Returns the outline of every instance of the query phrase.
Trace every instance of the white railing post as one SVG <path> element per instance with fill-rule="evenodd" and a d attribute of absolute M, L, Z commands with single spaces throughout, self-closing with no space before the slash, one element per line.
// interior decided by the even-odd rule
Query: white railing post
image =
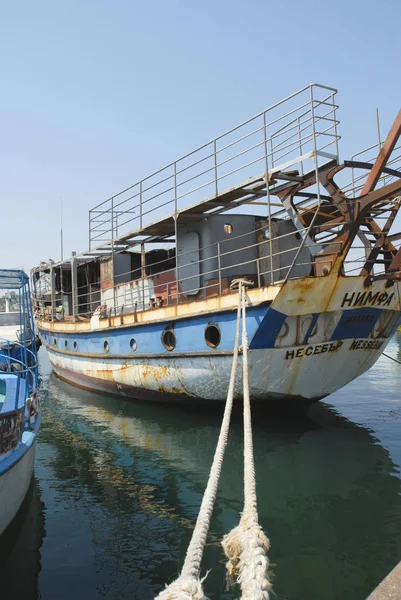
<path fill-rule="evenodd" d="M 219 296 L 223 295 L 222 294 L 222 284 L 221 269 L 221 265 L 220 246 L 220 242 L 217 242 L 217 248 L 218 268 L 218 278 L 219 292 Z"/>

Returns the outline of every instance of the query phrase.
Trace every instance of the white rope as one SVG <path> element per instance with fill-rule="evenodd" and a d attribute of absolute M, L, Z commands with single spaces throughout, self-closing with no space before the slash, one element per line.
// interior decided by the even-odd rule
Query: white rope
<path fill-rule="evenodd" d="M 258 521 L 255 471 L 254 462 L 251 416 L 248 369 L 248 342 L 246 328 L 245 293 L 241 289 L 242 319 L 243 383 L 244 413 L 244 508 L 239 525 L 223 538 L 222 545 L 228 559 L 227 568 L 227 579 L 228 587 L 239 582 L 242 593 L 241 600 L 269 600 L 269 593 L 271 586 L 268 575 L 269 562 L 266 553 L 271 546 Z"/>
<path fill-rule="evenodd" d="M 242 285 L 240 282 L 237 316 L 236 332 L 232 367 L 227 397 L 222 424 L 210 473 L 209 478 L 191 540 L 187 550 L 186 556 L 180 576 L 155 597 L 159 600 L 208 600 L 202 590 L 202 581 L 199 577 L 201 561 L 209 527 L 221 471 L 225 448 L 227 443 L 234 394 L 235 378 L 238 360 L 242 290 Z"/>

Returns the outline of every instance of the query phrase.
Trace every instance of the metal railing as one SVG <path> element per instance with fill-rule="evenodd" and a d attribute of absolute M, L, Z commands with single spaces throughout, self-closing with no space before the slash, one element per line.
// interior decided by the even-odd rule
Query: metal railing
<path fill-rule="evenodd" d="M 144 278 L 140 268 L 117 273 L 119 278 L 126 277 L 128 281 L 100 290 L 100 304 L 107 306 L 110 315 L 120 314 L 125 311 L 146 310 L 156 306 L 176 304 L 215 295 L 229 294 L 229 283 L 233 277 L 246 276 L 252 279 L 257 287 L 274 284 L 285 280 L 292 270 L 291 278 L 312 275 L 315 263 L 313 257 L 317 245 L 309 239 L 311 228 L 295 229 L 277 236 L 273 241 L 274 249 L 272 257 L 269 255 L 271 239 L 263 237 L 264 231 L 269 231 L 266 218 L 264 225 L 228 239 L 218 241 L 199 249 L 200 260 L 192 261 L 192 252 L 180 254 L 175 267 L 163 269 L 163 263 L 171 262 L 171 257 L 145 265 L 146 268 L 157 272 Z M 78 286 L 75 299 L 72 295 L 73 313 L 90 317 L 93 311 L 87 309 L 90 304 L 88 300 L 88 285 Z M 51 320 L 64 320 L 63 311 L 56 313 L 55 306 L 49 307 L 47 317 Z M 189 265 L 196 266 L 199 274 L 185 274 Z M 43 293 L 39 292 L 36 296 L 37 306 L 43 301 Z M 228 245 L 237 244 L 235 248 L 228 249 Z"/>
<path fill-rule="evenodd" d="M 143 311 L 159 306 L 167 306 L 230 293 L 230 283 L 233 278 L 240 276 L 247 277 L 253 280 L 255 286 L 260 287 L 282 283 L 289 278 L 296 278 L 314 275 L 315 267 L 322 264 L 314 260 L 317 244 L 310 238 L 315 238 L 319 226 L 306 227 L 281 234 L 273 239 L 273 254 L 270 255 L 270 239 L 264 237 L 264 233 L 268 230 L 266 217 L 263 225 L 245 233 L 215 242 L 199 249 L 199 260 L 192 262 L 192 252 L 180 254 L 176 260 L 176 266 L 164 268 L 165 263 L 171 263 L 171 256 L 145 265 L 146 269 L 154 274 L 142 277 L 143 273 L 141 266 L 116 274 L 120 278 L 126 278 L 127 281 L 99 290 L 99 300 L 97 305 L 107 306 L 107 316 L 122 315 L 126 312 Z M 343 262 L 345 275 L 358 275 L 366 259 L 366 255 L 361 257 L 361 251 L 366 250 L 365 246 L 356 238 Z M 72 312 L 80 318 L 90 318 L 94 312 L 90 307 L 89 291 L 88 284 L 78 286 L 75 298 L 71 293 L 73 308 Z M 343 221 L 340 225 L 333 225 L 328 232 L 330 236 L 327 241 L 319 240 L 319 248 L 323 250 L 330 245 L 330 253 L 335 254 L 335 233 L 348 222 Z M 57 293 L 55 296 L 55 304 L 48 308 L 47 319 L 52 320 L 64 320 L 64 311 L 56 312 Z M 329 271 L 335 257 L 326 257 Z M 185 269 L 196 266 L 196 273 L 188 274 Z M 36 297 L 39 306 L 44 297 L 39 292 Z M 234 243 L 238 246 L 233 249 L 227 246 Z M 378 273 L 382 270 L 379 265 Z"/>
<path fill-rule="evenodd" d="M 186 208 L 220 196 L 243 181 L 273 173 L 296 166 L 301 174 L 316 167 L 319 157 L 321 162 L 333 158 L 338 159 L 338 122 L 336 116 L 335 89 L 317 84 L 311 84 L 216 138 L 92 208 L 89 213 L 89 249 L 121 239 L 129 232 L 140 231 L 152 222 L 178 213 Z"/>
<path fill-rule="evenodd" d="M 26 379 L 24 401 L 23 406 L 31 391 L 36 391 L 38 386 L 38 374 L 37 370 L 38 366 L 37 357 L 35 353 L 27 348 L 24 344 L 4 338 L 0 338 L 0 342 L 2 349 L 7 351 L 7 354 L 1 353 L 0 358 L 0 365 L 7 368 L 4 370 L 0 368 L 0 375 L 5 372 L 19 378 Z M 16 348 L 22 349 L 21 355 L 26 353 L 27 357 L 31 357 L 31 363 L 14 357 L 11 352 Z M 9 410 L 3 412 L 4 404 L 0 410 L 0 415 L 2 416 L 21 408 L 22 406 L 16 406 Z M 18 396 L 15 400 L 18 402 Z"/>
<path fill-rule="evenodd" d="M 345 194 L 349 197 L 358 197 L 362 190 L 366 180 L 369 175 L 370 171 L 365 169 L 351 168 L 351 181 L 347 182 L 342 188 Z M 360 161 L 365 163 L 374 164 L 381 147 L 384 141 L 374 144 L 356 153 L 351 156 L 351 161 Z M 386 167 L 388 169 L 392 169 L 397 171 L 401 171 L 401 142 L 395 146 Z M 383 172 L 378 181 L 375 187 L 378 188 L 388 184 L 395 180 L 395 176 L 390 173 Z"/>

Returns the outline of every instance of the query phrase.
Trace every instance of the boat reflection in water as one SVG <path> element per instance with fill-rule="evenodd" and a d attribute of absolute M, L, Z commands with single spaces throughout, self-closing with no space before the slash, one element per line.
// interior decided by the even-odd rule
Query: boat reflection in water
<path fill-rule="evenodd" d="M 44 503 L 41 499 L 41 491 L 35 475 L 32 480 L 23 504 L 12 522 L 0 538 L 0 596 L 2 600 L 20 599 L 29 600 L 35 600 L 40 597 L 38 582 L 39 574 L 41 570 L 41 549 L 45 533 Z"/>
<path fill-rule="evenodd" d="M 124 598 L 149 599 L 178 574 L 198 511 L 219 433 L 221 413 L 133 402 L 96 395 L 70 386 L 50 375 L 46 400 L 46 414 L 41 441 L 40 465 L 46 470 L 52 492 L 45 499 L 49 514 L 54 510 L 58 513 L 47 526 L 48 532 L 42 555 L 41 589 L 44 597 Z M 254 413 L 254 437 L 260 521 L 272 543 L 270 559 L 274 566 L 274 591 L 281 600 L 365 598 L 401 557 L 401 487 L 397 468 L 387 451 L 367 428 L 351 422 L 322 403 L 295 418 Z M 225 568 L 220 544 L 221 536 L 237 523 L 242 504 L 242 429 L 241 416 L 238 411 L 234 418 L 202 571 L 211 569 L 204 588 L 213 600 L 234 597 L 225 591 Z M 53 526 L 66 542 L 58 546 L 55 556 L 56 535 L 49 534 Z"/>

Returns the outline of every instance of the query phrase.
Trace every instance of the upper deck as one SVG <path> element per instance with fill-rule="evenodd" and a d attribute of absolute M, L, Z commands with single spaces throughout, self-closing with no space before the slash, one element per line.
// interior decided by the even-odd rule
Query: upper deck
<path fill-rule="evenodd" d="M 395 243 L 401 240 L 391 232 L 399 206 L 401 156 L 396 145 L 401 131 L 401 114 L 390 132 L 388 139 L 357 154 L 343 165 L 339 164 L 336 89 L 318 84 L 311 84 L 96 206 L 89 211 L 89 250 L 59 263 L 42 264 L 35 269 L 39 292 L 54 314 L 57 306 L 62 315 L 92 314 L 99 303 L 121 311 L 130 307 L 141 310 L 151 308 L 156 301 L 179 303 L 190 299 L 200 299 L 215 293 L 222 295 L 234 276 L 250 276 L 258 287 L 305 276 L 323 276 L 330 272 L 339 254 L 343 253 L 343 272 L 387 273 L 397 251 Z M 332 178 L 345 168 L 350 167 L 351 177 L 340 190 Z M 172 244 L 175 251 L 148 250 Z M 240 216 L 237 211 L 246 206 L 245 214 Z M 374 162 L 375 147 L 380 158 Z M 134 251 L 140 245 L 140 255 Z"/>
<path fill-rule="evenodd" d="M 282 206 L 274 206 L 268 201 L 283 182 L 294 181 L 297 177 L 331 160 L 338 162 L 338 128 L 336 96 L 338 90 L 319 84 L 310 84 L 237 126 L 93 207 L 89 212 L 89 250 L 77 256 L 83 259 L 123 250 L 146 241 L 162 241 L 175 236 L 175 223 L 178 218 L 183 222 L 205 215 L 218 214 L 235 209 L 243 205 L 264 206 L 264 214 L 284 213 Z"/>

